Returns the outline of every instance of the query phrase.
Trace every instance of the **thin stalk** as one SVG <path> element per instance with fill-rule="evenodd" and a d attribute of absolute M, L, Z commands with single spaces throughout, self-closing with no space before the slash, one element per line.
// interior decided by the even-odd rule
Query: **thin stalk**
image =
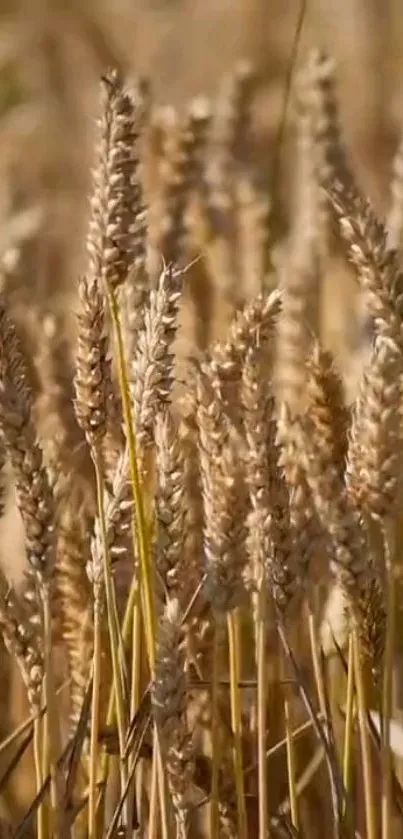
<path fill-rule="evenodd" d="M 308 622 L 311 651 L 311 653 L 316 687 L 319 705 L 324 721 L 327 717 L 327 707 L 322 675 L 322 670 L 320 660 L 314 614 L 310 608 L 309 610 Z"/>
<path fill-rule="evenodd" d="M 309 605 L 308 620 L 312 660 L 317 693 L 320 712 L 324 722 L 324 732 L 328 746 L 330 751 L 334 749 L 334 735 L 324 676 L 321 658 L 321 652 L 318 639 L 316 622 L 314 613 L 311 605 Z M 340 836 L 340 819 L 342 810 L 339 810 L 339 800 L 337 795 L 332 795 L 332 800 L 334 816 L 334 836 Z"/>
<path fill-rule="evenodd" d="M 279 741 L 273 746 L 266 750 L 266 758 L 269 759 L 286 747 L 287 743 L 286 736 L 283 739 Z M 312 721 L 309 720 L 293 730 L 293 737 L 294 741 L 312 727 Z M 246 776 L 256 770 L 258 764 L 254 762 L 246 767 L 244 775 Z M 318 715 L 318 719 L 322 722 L 322 716 L 320 712 Z"/>
<path fill-rule="evenodd" d="M 335 835 L 339 833 L 338 814 L 341 811 L 340 802 L 344 793 L 337 760 L 334 748 L 330 748 L 328 740 L 328 730 L 325 731 L 322 722 L 322 715 L 317 713 L 312 704 L 305 682 L 287 638 L 282 618 L 278 615 L 277 624 L 277 629 L 284 652 L 291 665 L 302 701 L 311 720 L 313 728 L 318 738 L 324 747 L 328 769 L 334 815 L 336 819 L 334 826 L 335 830 Z"/>
<path fill-rule="evenodd" d="M 116 295 L 113 288 L 107 287 L 108 300 L 114 331 L 120 387 L 129 453 L 129 465 L 134 504 L 135 518 L 135 545 L 137 545 L 139 559 L 142 594 L 142 604 L 144 612 L 145 638 L 151 674 L 154 672 L 156 644 L 156 623 L 152 587 L 152 577 L 148 539 L 148 531 L 146 518 L 144 498 L 138 466 L 135 434 L 127 373 L 124 354 L 124 345 Z"/>
<path fill-rule="evenodd" d="M 148 835 L 149 839 L 158 839 L 158 814 L 159 810 L 158 779 L 158 765 L 156 751 L 156 744 L 157 740 L 156 731 L 154 728 L 153 737 L 153 752 L 151 770 L 150 795 L 149 812 L 149 822 Z"/>
<path fill-rule="evenodd" d="M 233 754 L 237 804 L 238 826 L 239 839 L 247 839 L 247 826 L 244 787 L 242 745 L 242 725 L 240 696 L 238 684 L 240 679 L 240 656 L 238 631 L 239 613 L 234 609 L 227 617 L 229 648 L 231 713 L 231 720 L 233 739 Z"/>
<path fill-rule="evenodd" d="M 121 633 L 122 640 L 124 648 L 126 648 L 129 642 L 130 634 L 133 630 L 134 611 L 138 606 L 139 595 L 138 588 L 138 582 L 136 578 L 133 578 L 123 618 Z M 114 685 L 112 685 L 108 703 L 107 720 L 107 725 L 109 726 L 113 724 L 115 718 L 116 704 L 116 698 L 114 689 Z"/>
<path fill-rule="evenodd" d="M 94 591 L 94 639 L 93 662 L 93 683 L 92 692 L 91 715 L 90 750 L 89 769 L 89 781 L 88 824 L 88 833 L 89 839 L 96 839 L 97 833 L 97 802 L 98 798 L 97 781 L 99 746 L 98 740 L 99 726 L 99 709 L 100 693 L 101 671 L 101 616 L 102 612 L 101 605 L 101 595 L 100 587 L 96 587 L 99 589 Z"/>
<path fill-rule="evenodd" d="M 155 724 L 154 731 L 155 738 L 154 745 L 154 751 L 156 755 L 157 765 L 158 788 L 161 819 L 161 839 L 169 839 L 170 832 L 169 829 L 169 812 L 168 803 L 170 799 L 167 790 L 167 786 L 158 734 L 157 726 Z"/>
<path fill-rule="evenodd" d="M 344 817 L 346 814 L 347 803 L 349 798 L 351 779 L 352 750 L 354 711 L 354 654 L 351 634 L 349 638 L 348 655 L 347 688 L 346 707 L 346 715 L 344 737 L 343 762 L 343 781 L 346 792 L 346 798 L 344 808 Z"/>
<path fill-rule="evenodd" d="M 131 689 L 131 694 L 130 713 L 132 718 L 138 709 L 142 692 L 142 626 L 140 605 L 137 600 L 134 606 L 132 625 L 132 666 Z"/>
<path fill-rule="evenodd" d="M 121 631 L 121 636 L 123 649 L 126 649 L 129 643 L 131 633 L 133 634 L 135 631 L 133 624 L 135 620 L 135 609 L 139 609 L 140 595 L 137 575 L 133 576 L 125 608 Z M 113 724 L 115 716 L 115 701 L 114 686 L 112 685 L 108 703 L 107 720 L 108 727 Z"/>
<path fill-rule="evenodd" d="M 266 633 L 267 605 L 268 601 L 266 587 L 262 579 L 258 593 L 256 634 L 257 644 L 257 733 L 259 804 L 259 839 L 266 839 L 269 835 L 269 825 L 267 799 L 268 785 L 266 746 L 267 716 L 267 680 Z"/>
<path fill-rule="evenodd" d="M 46 707 L 44 704 L 39 710 L 31 714 L 9 735 L 0 743 L 0 757 L 7 748 L 13 744 L 16 739 L 27 731 L 37 720 L 42 718 L 46 712 Z M 58 696 L 72 683 L 70 678 L 64 681 L 57 689 L 56 694 Z"/>
<path fill-rule="evenodd" d="M 134 631 L 133 623 L 134 619 L 134 610 L 139 608 L 139 588 L 137 575 L 134 575 L 131 584 L 125 608 L 121 630 L 121 634 L 123 649 L 126 649 L 129 643 L 130 636 Z M 115 718 L 115 698 L 114 687 L 112 683 L 108 702 L 107 719 L 107 726 L 111 726 Z M 134 543 L 132 548 L 135 549 Z"/>
<path fill-rule="evenodd" d="M 352 637 L 355 679 L 357 695 L 357 703 L 361 745 L 362 765 L 363 777 L 366 831 L 367 839 L 376 839 L 377 834 L 376 827 L 374 807 L 375 803 L 371 761 L 371 751 L 369 734 L 367 724 L 367 710 L 366 695 L 360 655 L 360 645 L 355 626 L 352 631 Z"/>
<path fill-rule="evenodd" d="M 382 704 L 383 732 L 381 750 L 382 778 L 382 839 L 391 839 L 392 833 L 392 783 L 393 762 L 390 744 L 390 724 L 392 716 L 392 702 L 394 653 L 396 630 L 396 588 L 391 545 L 387 544 L 386 548 L 387 566 L 387 615 L 386 638 L 383 681 Z"/>
<path fill-rule="evenodd" d="M 295 753 L 291 724 L 289 702 L 285 698 L 284 703 L 284 713 L 286 737 L 287 768 L 289 791 L 290 803 L 291 821 L 294 829 L 298 831 L 298 810 L 296 780 Z"/>
<path fill-rule="evenodd" d="M 295 783 L 296 796 L 299 800 L 306 790 L 320 767 L 325 755 L 323 747 L 319 746 L 306 767 L 298 779 Z M 290 811 L 291 807 L 291 803 L 289 797 L 280 804 L 279 811 L 284 815 Z"/>
<path fill-rule="evenodd" d="M 280 161 L 284 136 L 286 130 L 287 118 L 287 114 L 292 88 L 293 76 L 298 55 L 298 51 L 308 4 L 308 0 L 300 0 L 297 23 L 293 38 L 290 57 L 287 69 L 284 92 L 280 117 L 276 135 L 274 142 L 274 153 L 270 170 L 272 174 L 272 181 L 269 186 L 269 194 L 276 194 L 280 167 Z"/>
<path fill-rule="evenodd" d="M 153 599 L 152 572 L 149 545 L 149 534 L 145 506 L 145 500 L 138 466 L 136 440 L 124 350 L 124 344 L 116 294 L 114 289 L 108 285 L 107 290 L 109 306 L 114 333 L 120 389 L 129 455 L 129 468 L 134 505 L 135 518 L 132 518 L 131 530 L 133 543 L 134 555 L 138 554 L 140 573 L 140 584 L 141 602 L 145 635 L 145 640 L 151 677 L 153 678 L 155 670 L 156 642 L 156 618 Z M 163 838 L 166 833 L 168 823 L 166 798 L 163 794 L 161 801 L 161 823 Z M 165 788 L 164 767 L 160 759 L 158 765 L 159 781 L 158 785 L 161 793 Z"/>
<path fill-rule="evenodd" d="M 210 821 L 210 833 L 211 839 L 218 839 L 219 835 L 219 779 L 220 757 L 219 723 L 218 704 L 219 694 L 220 660 L 219 654 L 220 646 L 219 642 L 220 638 L 219 628 L 216 622 L 214 629 L 212 659 L 211 696 L 211 719 L 212 759 L 212 763 Z"/>
<path fill-rule="evenodd" d="M 45 675 L 44 683 L 46 712 L 44 719 L 46 748 L 44 748 L 44 756 L 48 761 L 50 772 L 50 781 L 52 816 L 52 824 L 58 821 L 61 810 L 59 806 L 61 799 L 61 792 L 59 788 L 59 775 L 57 767 L 57 762 L 61 752 L 59 724 L 55 704 L 55 694 L 52 652 L 52 624 L 50 594 L 49 584 L 45 583 L 42 587 L 43 619 Z"/>
<path fill-rule="evenodd" d="M 132 647 L 131 680 L 130 715 L 130 719 L 133 719 L 134 715 L 138 709 L 141 697 L 142 679 L 142 625 L 140 603 L 139 605 L 138 598 L 133 610 L 132 629 Z M 128 831 L 131 831 L 132 819 L 136 794 L 136 771 L 134 768 L 135 755 L 130 754 L 129 759 L 129 775 L 133 775 L 132 782 L 128 790 L 127 798 L 128 812 Z M 141 802 L 137 801 L 137 809 L 139 810 Z"/>
<path fill-rule="evenodd" d="M 134 577 L 132 581 L 124 614 L 121 634 L 124 647 L 127 647 L 132 629 L 132 625 L 134 610 L 138 601 L 138 580 Z M 116 696 L 114 688 L 114 684 L 112 684 L 109 696 L 106 723 L 107 727 L 112 726 L 116 718 Z M 108 775 L 109 757 L 108 753 L 104 753 L 103 757 L 101 775 L 102 780 L 104 783 Z"/>
<path fill-rule="evenodd" d="M 36 782 L 36 792 L 39 793 L 42 788 L 42 781 L 43 777 L 42 770 L 43 729 L 41 716 L 37 716 L 34 722 L 33 745 L 34 758 Z M 37 831 L 38 839 L 45 839 L 46 833 L 46 817 L 44 803 L 43 801 L 38 805 L 37 816 Z"/>
<path fill-rule="evenodd" d="M 127 763 L 125 755 L 126 727 L 126 718 L 122 677 L 120 667 L 118 634 L 114 619 L 113 598 L 113 583 L 111 569 L 111 559 L 107 536 L 106 520 L 103 500 L 104 496 L 104 484 L 100 461 L 94 451 L 94 463 L 96 483 L 98 515 L 101 531 L 103 571 L 106 599 L 107 615 L 110 643 L 114 684 L 116 700 L 116 710 L 120 757 L 120 768 L 122 789 L 126 787 L 127 777 Z"/>
<path fill-rule="evenodd" d="M 0 756 L 20 736 L 26 732 L 32 725 L 33 729 L 33 750 L 36 790 L 37 794 L 41 789 L 43 784 L 42 761 L 42 756 L 44 751 L 43 738 L 43 719 L 46 712 L 46 705 L 43 705 L 38 711 L 32 714 L 19 725 L 8 737 L 4 739 L 0 745 Z M 37 811 L 37 831 L 38 839 L 43 839 L 46 834 L 46 821 L 43 800 L 38 806 Z M 70 685 L 70 679 L 68 679 L 55 691 L 58 696 L 64 689 Z"/>
<path fill-rule="evenodd" d="M 50 769 L 49 750 L 49 730 L 48 719 L 45 713 L 42 724 L 42 774 L 43 778 L 46 778 L 49 773 Z M 43 687 L 43 704 L 47 707 L 46 695 L 45 680 L 44 678 Z"/>

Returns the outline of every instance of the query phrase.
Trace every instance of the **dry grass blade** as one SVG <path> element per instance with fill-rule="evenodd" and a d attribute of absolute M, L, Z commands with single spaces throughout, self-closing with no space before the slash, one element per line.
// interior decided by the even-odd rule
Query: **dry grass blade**
<path fill-rule="evenodd" d="M 63 806 L 64 812 L 67 814 L 71 813 L 72 809 L 75 786 L 82 756 L 83 748 L 88 729 L 88 722 L 91 714 L 92 688 L 92 680 L 90 680 L 83 699 L 81 710 L 74 735 L 71 741 L 71 749 L 68 760 L 67 773 L 65 782 Z"/>
<path fill-rule="evenodd" d="M 330 783 L 332 792 L 333 812 L 335 820 L 334 825 L 335 834 L 339 836 L 344 791 L 335 752 L 330 749 L 322 723 L 318 718 L 313 707 L 303 679 L 292 651 L 289 645 L 281 620 L 278 620 L 278 631 L 281 642 L 287 657 L 291 664 L 300 693 L 315 732 L 317 736 L 324 748 L 327 759 Z"/>
<path fill-rule="evenodd" d="M 15 839 L 21 839 L 25 836 L 29 824 L 39 809 L 49 789 L 51 782 L 50 772 L 45 778 L 41 787 L 25 814 L 23 818 L 16 827 L 15 835 Z M 71 752 L 73 746 L 74 738 L 67 743 L 67 744 L 59 758 L 57 764 L 57 769 L 60 771 L 63 767 Z"/>
<path fill-rule="evenodd" d="M 2 773 L 0 777 L 0 793 L 3 792 L 9 781 L 11 776 L 20 763 L 20 761 L 32 742 L 33 738 L 33 728 L 26 736 L 22 742 L 18 747 L 10 762 L 8 764 L 6 768 Z"/>
<path fill-rule="evenodd" d="M 137 764 L 135 760 L 132 767 L 124 789 L 122 792 L 121 798 L 117 807 L 116 808 L 104 839 L 113 839 L 113 837 L 120 835 L 119 821 L 121 817 L 122 811 L 125 804 L 130 787 L 133 782 Z M 134 831 L 138 830 L 139 826 L 136 814 L 134 814 L 131 825 L 129 827 L 130 830 Z"/>

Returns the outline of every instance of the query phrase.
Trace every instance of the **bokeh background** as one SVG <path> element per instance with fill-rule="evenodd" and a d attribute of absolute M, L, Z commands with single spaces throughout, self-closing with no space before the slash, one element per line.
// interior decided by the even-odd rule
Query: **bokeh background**
<path fill-rule="evenodd" d="M 85 0 L 1 0 L 0 15 L 0 253 L 10 246 L 14 237 L 27 239 L 22 272 L 32 295 L 52 297 L 74 280 L 87 205 L 86 201 L 100 73 L 115 65 L 131 78 L 139 74 L 151 79 L 155 101 L 180 107 L 194 94 L 214 94 L 222 76 L 241 56 L 252 59 L 260 78 L 256 101 L 256 127 L 261 165 L 269 170 L 274 139 L 276 135 L 302 0 Z M 403 113 L 403 8 L 401 0 L 307 0 L 297 59 L 300 63 L 310 45 L 317 45 L 329 51 L 336 61 L 341 113 L 347 141 L 360 178 L 371 195 L 382 207 L 387 199 L 387 188 L 391 159 L 400 133 Z M 281 160 L 284 179 L 289 179 L 292 156 L 287 156 L 287 140 Z"/>
<path fill-rule="evenodd" d="M 387 212 L 392 161 L 403 130 L 403 0 L 265 0 L 0 0 L 0 282 L 7 285 L 16 319 L 22 323 L 25 337 L 35 331 L 36 368 L 44 369 L 60 357 L 73 329 L 77 275 L 84 268 L 85 234 L 100 77 L 109 67 L 118 67 L 133 85 L 138 75 L 150 81 L 153 100 L 163 106 L 174 106 L 181 114 L 190 98 L 200 94 L 215 96 L 223 78 L 240 58 L 251 59 L 258 76 L 254 108 L 254 161 L 270 189 L 275 160 L 277 193 L 273 198 L 272 224 L 280 241 L 286 237 L 289 221 L 295 156 L 292 95 L 278 157 L 279 128 L 291 68 L 296 71 L 313 45 L 326 50 L 334 59 L 343 132 L 358 179 L 381 213 Z M 354 376 L 356 354 L 361 360 L 361 348 L 354 347 L 355 321 L 350 319 L 355 290 L 346 266 L 336 261 L 330 273 L 327 323 L 330 343 L 336 344 L 347 376 Z M 18 580 L 24 563 L 22 531 L 10 490 L 6 516 L 0 520 L 0 560 L 12 578 Z M 2 683 L 1 739 L 27 712 L 18 676 L 8 672 Z M 1 803 L 5 816 L 12 818 L 32 792 L 20 774 Z M 46 399 L 67 399 L 67 394 L 41 392 L 42 410 L 38 414 L 44 436 L 54 433 L 46 409 Z M 43 335 L 43 359 L 38 341 L 38 311 Z"/>

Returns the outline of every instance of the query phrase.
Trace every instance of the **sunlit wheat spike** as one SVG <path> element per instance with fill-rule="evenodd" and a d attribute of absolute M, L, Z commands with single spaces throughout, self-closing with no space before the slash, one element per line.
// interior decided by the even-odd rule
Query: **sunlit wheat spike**
<path fill-rule="evenodd" d="M 369 363 L 363 374 L 353 412 L 346 472 L 348 489 L 358 507 L 366 512 L 383 520 L 394 516 L 394 506 L 398 501 L 400 465 L 400 417 L 399 410 L 401 398 L 402 352 L 396 352 L 396 346 L 385 339 L 381 335 L 376 337 Z"/>
<path fill-rule="evenodd" d="M 135 263 L 141 268 L 145 259 L 145 213 L 139 174 L 138 131 L 134 101 L 124 89 L 123 81 L 118 71 L 112 71 L 103 78 L 103 110 L 100 120 L 100 136 L 96 161 L 93 172 L 93 193 L 91 201 L 91 216 L 87 244 L 90 261 L 91 276 L 113 287 L 120 286 L 126 279 L 129 271 Z"/>

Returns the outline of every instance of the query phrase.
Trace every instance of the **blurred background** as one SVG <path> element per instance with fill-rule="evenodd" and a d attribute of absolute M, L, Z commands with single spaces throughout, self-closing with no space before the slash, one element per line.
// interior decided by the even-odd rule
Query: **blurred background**
<path fill-rule="evenodd" d="M 150 79 L 155 101 L 180 107 L 194 94 L 215 94 L 222 77 L 240 57 L 251 59 L 259 75 L 255 114 L 257 150 L 260 165 L 269 172 L 301 8 L 303 0 L 85 0 L 1 0 L 0 5 L 0 255 L 10 248 L 15 238 L 26 241 L 18 274 L 29 286 L 30 295 L 52 297 L 75 280 L 82 253 L 82 233 L 85 220 L 94 127 L 99 101 L 99 75 L 112 65 L 119 68 L 130 78 L 140 74 Z M 380 208 L 385 205 L 391 161 L 400 134 L 403 112 L 403 6 L 400 0 L 307 0 L 296 62 L 302 62 L 310 45 L 325 48 L 336 61 L 340 108 L 345 135 L 360 180 Z M 281 160 L 285 189 L 293 168 L 286 133 Z"/>

